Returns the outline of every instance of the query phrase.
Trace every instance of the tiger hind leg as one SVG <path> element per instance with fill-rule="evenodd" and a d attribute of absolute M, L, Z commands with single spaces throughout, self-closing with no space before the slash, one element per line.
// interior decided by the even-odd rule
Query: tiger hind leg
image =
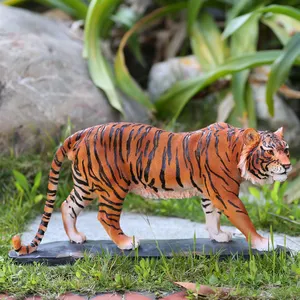
<path fill-rule="evenodd" d="M 211 240 L 214 240 L 218 242 L 228 242 L 232 240 L 232 233 L 230 232 L 222 231 L 220 227 L 220 223 L 221 211 L 213 206 L 211 200 L 203 198 L 202 201 L 202 207 L 205 214 L 206 220 L 206 228 L 209 234 Z"/>
<path fill-rule="evenodd" d="M 126 236 L 121 228 L 120 223 L 120 219 L 123 203 L 125 196 L 121 198 L 122 197 L 111 196 L 107 193 L 100 193 L 99 196 L 99 206 L 98 219 L 112 240 L 117 246 L 120 250 L 127 250 L 134 249 L 138 247 L 140 243 L 138 239 L 133 236 L 133 237 Z"/>
<path fill-rule="evenodd" d="M 90 192 L 83 192 L 85 191 L 75 187 L 65 201 L 62 203 L 61 208 L 63 222 L 65 230 L 68 236 L 70 241 L 78 244 L 82 244 L 86 241 L 86 237 L 84 233 L 78 231 L 76 227 L 77 218 L 83 208 L 87 206 L 93 199 L 91 196 Z"/>

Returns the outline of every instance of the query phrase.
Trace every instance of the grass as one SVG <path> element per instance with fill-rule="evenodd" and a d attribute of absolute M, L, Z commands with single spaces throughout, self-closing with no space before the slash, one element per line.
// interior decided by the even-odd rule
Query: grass
<path fill-rule="evenodd" d="M 23 231 L 27 222 L 34 216 L 41 214 L 43 201 L 34 201 L 33 196 L 15 187 L 15 180 L 11 171 L 15 169 L 26 175 L 30 191 L 37 173 L 42 170 L 41 181 L 34 195 L 44 194 L 46 189 L 46 181 L 50 158 L 33 156 L 17 158 L 0 158 L 0 178 L 1 182 L 0 207 L 0 292 L 6 292 L 22 299 L 25 295 L 36 294 L 42 295 L 46 299 L 54 299 L 60 294 L 67 292 L 73 292 L 90 295 L 101 292 L 133 290 L 154 292 L 157 296 L 180 289 L 174 285 L 173 281 L 188 281 L 215 286 L 230 287 L 236 288 L 231 294 L 232 299 L 251 298 L 298 299 L 300 292 L 300 254 L 290 257 L 283 254 L 276 256 L 274 252 L 260 257 L 252 256 L 249 262 L 241 258 L 219 261 L 217 256 L 208 258 L 204 257 L 196 257 L 191 254 L 187 258 L 177 257 L 167 259 L 163 257 L 159 259 L 146 259 L 103 256 L 92 257 L 87 256 L 73 265 L 50 267 L 41 264 L 27 265 L 16 265 L 7 257 L 7 253 L 10 249 L 10 242 L 12 235 Z M 297 204 L 287 206 L 279 198 L 274 205 L 271 195 L 264 205 L 258 205 L 258 202 L 250 203 L 246 198 L 246 205 L 250 215 L 257 227 L 267 229 L 272 225 L 275 230 L 299 236 L 299 225 L 268 214 L 280 210 L 281 215 L 298 221 L 300 216 L 299 209 Z M 204 217 L 197 199 L 183 200 L 146 201 L 139 197 L 130 195 L 125 203 L 125 209 L 163 215 L 170 215 L 184 217 L 198 221 L 203 221 Z M 71 187 L 70 173 L 66 164 L 62 171 L 57 204 L 63 201 Z M 261 191 L 265 195 L 269 196 L 267 191 Z"/>

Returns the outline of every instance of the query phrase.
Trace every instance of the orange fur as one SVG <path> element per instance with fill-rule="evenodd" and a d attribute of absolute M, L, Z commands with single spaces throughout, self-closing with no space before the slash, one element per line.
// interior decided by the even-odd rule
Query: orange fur
<path fill-rule="evenodd" d="M 20 237 L 13 237 L 13 247 L 21 255 L 35 251 L 43 237 L 52 214 L 58 183 L 59 173 L 63 159 L 67 156 L 72 162 L 74 187 L 61 208 L 65 230 L 71 241 L 82 244 L 86 239 L 84 234 L 77 231 L 76 222 L 78 215 L 94 198 L 98 198 L 99 204 L 98 218 L 111 238 L 120 249 L 130 249 L 139 245 L 138 239 L 126 236 L 119 225 L 123 202 L 127 194 L 131 192 L 150 198 L 184 198 L 194 196 L 202 197 L 204 201 L 202 205 L 207 216 L 207 223 L 213 239 L 226 242 L 231 237 L 220 230 L 219 215 L 223 212 L 237 228 L 242 231 L 247 239 L 251 238 L 252 247 L 265 250 L 268 242 L 257 233 L 242 202 L 238 197 L 240 184 L 246 178 L 255 183 L 262 183 L 285 179 L 291 168 L 288 155 L 287 144 L 282 138 L 282 129 L 275 133 L 257 131 L 253 129 L 245 130 L 233 127 L 225 123 L 216 123 L 195 132 L 179 133 L 172 133 L 148 125 L 129 123 L 111 123 L 85 129 L 76 133 L 67 139 L 55 154 L 49 175 L 48 192 L 41 224 L 30 246 L 21 245 Z"/>

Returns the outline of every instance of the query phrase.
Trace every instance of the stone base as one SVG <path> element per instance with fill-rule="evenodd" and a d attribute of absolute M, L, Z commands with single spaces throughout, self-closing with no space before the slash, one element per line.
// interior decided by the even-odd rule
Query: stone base
<path fill-rule="evenodd" d="M 65 241 L 61 241 L 41 244 L 36 252 L 28 255 L 18 256 L 14 250 L 9 251 L 9 257 L 18 263 L 25 263 L 42 262 L 51 265 L 57 265 L 71 263 L 83 257 L 84 252 L 92 255 L 103 254 L 118 255 L 146 257 L 161 257 L 162 254 L 166 257 L 172 257 L 176 255 L 188 256 L 191 252 L 200 255 L 208 256 L 220 253 L 220 260 L 229 257 L 234 258 L 238 256 L 247 259 L 250 257 L 249 250 L 249 246 L 245 239 L 238 238 L 228 243 L 220 243 L 203 238 L 195 239 L 152 240 L 142 240 L 139 248 L 135 250 L 119 250 L 111 240 L 89 240 L 83 244 L 76 244 Z M 278 252 L 283 251 L 290 255 L 289 249 L 280 246 L 277 248 Z M 261 252 L 253 249 L 251 253 L 262 255 L 267 252 Z"/>

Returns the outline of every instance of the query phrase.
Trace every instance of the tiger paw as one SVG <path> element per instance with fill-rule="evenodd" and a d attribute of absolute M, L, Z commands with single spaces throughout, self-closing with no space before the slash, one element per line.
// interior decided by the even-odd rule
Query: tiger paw
<path fill-rule="evenodd" d="M 271 251 L 276 249 L 277 245 L 274 240 L 272 244 L 272 242 L 270 238 L 262 238 L 264 237 L 256 239 L 253 242 L 252 240 L 252 244 L 251 248 L 260 251 Z"/>
<path fill-rule="evenodd" d="M 221 230 L 219 232 L 215 233 L 209 233 L 211 241 L 212 240 L 214 240 L 218 242 L 228 242 L 232 240 L 232 233 L 230 232 L 225 232 Z"/>
<path fill-rule="evenodd" d="M 86 241 L 86 237 L 85 234 L 84 234 L 80 232 L 76 233 L 74 233 L 69 235 L 70 242 L 73 243 L 81 244 L 85 242 Z"/>
<path fill-rule="evenodd" d="M 138 239 L 135 237 L 121 236 L 117 243 L 116 241 L 116 243 L 117 247 L 122 250 L 128 250 L 135 249 L 139 247 L 140 243 L 139 239 Z"/>

